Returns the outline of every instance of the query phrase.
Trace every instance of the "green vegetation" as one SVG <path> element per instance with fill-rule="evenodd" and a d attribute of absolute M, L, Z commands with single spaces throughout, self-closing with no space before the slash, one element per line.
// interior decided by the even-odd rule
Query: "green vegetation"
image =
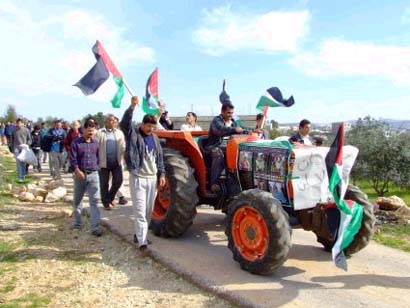
<path fill-rule="evenodd" d="M 385 195 L 390 196 L 395 195 L 403 199 L 407 206 L 410 206 L 410 190 L 403 188 L 401 188 L 394 183 L 389 185 L 389 193 Z M 369 199 L 373 202 L 378 198 L 377 194 L 373 188 L 371 183 L 369 181 L 363 180 L 358 180 L 354 182 L 360 189 L 368 195 Z"/>
<path fill-rule="evenodd" d="M 369 116 L 358 120 L 356 126 L 346 134 L 346 144 L 351 144 L 359 149 L 359 153 L 354 167 L 351 173 L 351 177 L 357 180 L 364 179 L 370 182 L 374 190 L 378 196 L 392 195 L 393 183 L 398 186 L 405 188 L 410 188 L 410 168 L 408 168 L 410 161 L 410 133 L 406 132 L 400 132 L 391 128 L 381 121 L 375 120 Z"/>
<path fill-rule="evenodd" d="M 12 277 L 9 281 L 7 281 L 3 287 L 0 287 L 0 294 L 3 294 L 8 293 L 14 290 L 16 287 L 17 278 L 16 277 Z"/>
<path fill-rule="evenodd" d="M 377 242 L 387 246 L 405 251 L 410 253 L 410 225 L 398 226 L 387 225 L 383 225 L 377 233 L 375 234 L 374 239 Z"/>
<path fill-rule="evenodd" d="M 45 307 L 52 301 L 47 297 L 41 296 L 31 293 L 28 294 L 23 296 L 19 298 L 13 300 L 7 303 L 1 304 L 0 303 L 0 308 L 36 308 Z"/>

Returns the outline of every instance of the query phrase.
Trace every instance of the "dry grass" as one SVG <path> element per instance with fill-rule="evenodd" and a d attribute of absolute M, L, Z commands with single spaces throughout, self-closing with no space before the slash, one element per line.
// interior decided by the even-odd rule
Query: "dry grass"
<path fill-rule="evenodd" d="M 30 204 L 4 204 L 0 211 L 3 216 L 0 225 L 0 291 L 0 307 L 152 307 L 232 307 L 229 303 L 203 292 L 149 258 L 141 258 L 133 247 L 108 232 L 100 238 L 93 237 L 85 227 L 76 238 L 71 230 L 68 205 L 60 205 Z"/>

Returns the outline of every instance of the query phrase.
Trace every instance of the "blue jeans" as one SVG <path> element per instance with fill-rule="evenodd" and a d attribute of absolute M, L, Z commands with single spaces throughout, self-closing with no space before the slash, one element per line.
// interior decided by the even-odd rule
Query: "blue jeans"
<path fill-rule="evenodd" d="M 96 171 L 90 174 L 86 174 L 86 179 L 82 180 L 78 179 L 75 174 L 73 174 L 74 186 L 73 209 L 73 224 L 74 228 L 81 228 L 81 214 L 83 206 L 82 202 L 85 192 L 87 192 L 89 199 L 90 210 L 91 216 L 91 231 L 95 231 L 100 229 L 100 212 L 98 208 L 99 181 L 98 171 Z"/>
<path fill-rule="evenodd" d="M 17 170 L 18 180 L 22 180 L 21 181 L 25 179 L 26 171 L 26 163 L 18 160 L 17 157 L 20 153 L 21 152 L 18 148 L 14 149 L 14 154 L 16 162 Z"/>

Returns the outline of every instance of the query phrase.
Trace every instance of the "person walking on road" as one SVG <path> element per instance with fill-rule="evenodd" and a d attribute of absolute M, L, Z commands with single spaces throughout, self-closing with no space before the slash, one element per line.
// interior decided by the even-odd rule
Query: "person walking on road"
<path fill-rule="evenodd" d="M 100 186 L 101 202 L 106 210 L 110 210 L 115 204 L 115 197 L 123 181 L 122 162 L 125 149 L 125 140 L 124 135 L 121 130 L 117 129 L 115 126 L 115 115 L 110 114 L 105 117 L 105 126 L 97 131 L 96 138 L 99 143 L 99 160 L 100 172 L 99 170 Z M 110 177 L 112 177 L 111 187 L 109 187 Z"/>
<path fill-rule="evenodd" d="M 130 174 L 129 183 L 134 212 L 135 224 L 135 234 L 134 241 L 138 243 L 139 249 L 142 254 L 146 255 L 149 242 L 147 238 L 148 229 L 157 192 L 157 181 L 161 187 L 165 185 L 165 172 L 162 149 L 158 138 L 153 132 L 157 124 L 157 120 L 155 116 L 147 114 L 143 117 L 142 124 L 138 127 L 134 127 L 132 123 L 133 112 L 135 108 L 139 103 L 138 97 L 135 96 L 131 98 L 131 105 L 125 112 L 121 121 L 120 126 L 125 136 L 126 144 L 126 162 L 127 168 Z"/>
<path fill-rule="evenodd" d="M 70 164 L 70 154 L 72 141 L 79 137 L 81 135 L 80 133 L 80 129 L 81 125 L 80 121 L 76 120 L 72 122 L 72 128 L 70 128 L 64 140 L 64 147 L 67 153 L 68 157 L 68 162 L 69 166 L 68 168 L 68 172 L 73 172 L 73 169 L 71 165 Z"/>
<path fill-rule="evenodd" d="M 42 170 L 41 163 L 41 140 L 40 127 L 39 125 L 35 125 L 31 135 L 32 142 L 31 143 L 31 147 L 37 159 L 37 165 L 33 166 L 33 168 L 39 172 L 43 171 Z"/>
<path fill-rule="evenodd" d="M 74 169 L 73 179 L 74 185 L 73 210 L 73 230 L 81 230 L 81 214 L 83 206 L 82 201 L 86 191 L 88 195 L 91 217 L 91 233 L 95 236 L 102 236 L 102 231 L 100 225 L 100 212 L 98 208 L 99 178 L 98 169 L 99 171 L 99 151 L 98 142 L 95 138 L 95 122 L 92 118 L 88 118 L 85 122 L 83 136 L 77 138 L 72 142 L 70 155 L 71 165 Z"/>
<path fill-rule="evenodd" d="M 63 168 L 64 160 L 64 156 L 63 152 L 64 148 L 64 144 L 63 144 L 66 134 L 63 128 L 62 129 L 62 124 L 61 120 L 56 120 L 54 128 L 50 130 L 49 134 L 52 139 L 51 149 L 50 154 L 50 159 L 51 163 L 50 166 L 52 170 L 50 170 L 51 175 L 55 179 L 61 179 L 61 169 Z"/>
<path fill-rule="evenodd" d="M 42 141 L 45 141 L 47 134 L 48 136 L 48 131 L 49 131 L 46 127 L 45 123 L 43 122 L 42 122 L 40 127 L 40 133 Z M 41 148 L 42 158 L 43 163 L 46 163 L 47 159 L 47 154 L 50 152 L 47 152 L 42 149 Z"/>
<path fill-rule="evenodd" d="M 24 181 L 26 174 L 26 163 L 21 161 L 16 157 L 20 154 L 22 150 L 21 145 L 26 144 L 24 145 L 31 146 L 31 139 L 30 132 L 24 125 L 23 120 L 19 118 L 16 122 L 16 128 L 14 129 L 10 138 L 10 145 L 14 154 L 16 161 L 18 180 L 20 183 Z"/>
<path fill-rule="evenodd" d="M 13 150 L 11 142 L 12 135 L 15 129 L 16 129 L 16 125 L 14 125 L 14 123 L 9 121 L 5 127 L 5 133 L 4 133 L 6 137 L 8 147 L 9 147 L 10 152 L 13 152 Z"/>

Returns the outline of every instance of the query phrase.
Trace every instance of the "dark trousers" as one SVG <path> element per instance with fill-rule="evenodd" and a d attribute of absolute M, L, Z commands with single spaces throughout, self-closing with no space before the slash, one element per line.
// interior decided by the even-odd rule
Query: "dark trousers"
<path fill-rule="evenodd" d="M 210 152 L 212 160 L 211 168 L 210 183 L 211 185 L 216 184 L 217 184 L 219 178 L 224 168 L 224 152 L 221 148 L 217 147 L 211 147 Z"/>
<path fill-rule="evenodd" d="M 115 198 L 117 192 L 121 186 L 123 181 L 123 176 L 122 167 L 116 163 L 114 164 L 107 164 L 107 168 L 101 168 L 99 172 L 100 187 L 101 201 L 104 206 L 108 206 Z M 109 187 L 110 175 L 112 176 L 112 180 L 111 187 Z"/>
<path fill-rule="evenodd" d="M 37 159 L 37 165 L 32 167 L 35 169 L 37 169 L 37 171 L 41 171 L 41 150 L 39 149 L 33 149 L 33 151 Z"/>

